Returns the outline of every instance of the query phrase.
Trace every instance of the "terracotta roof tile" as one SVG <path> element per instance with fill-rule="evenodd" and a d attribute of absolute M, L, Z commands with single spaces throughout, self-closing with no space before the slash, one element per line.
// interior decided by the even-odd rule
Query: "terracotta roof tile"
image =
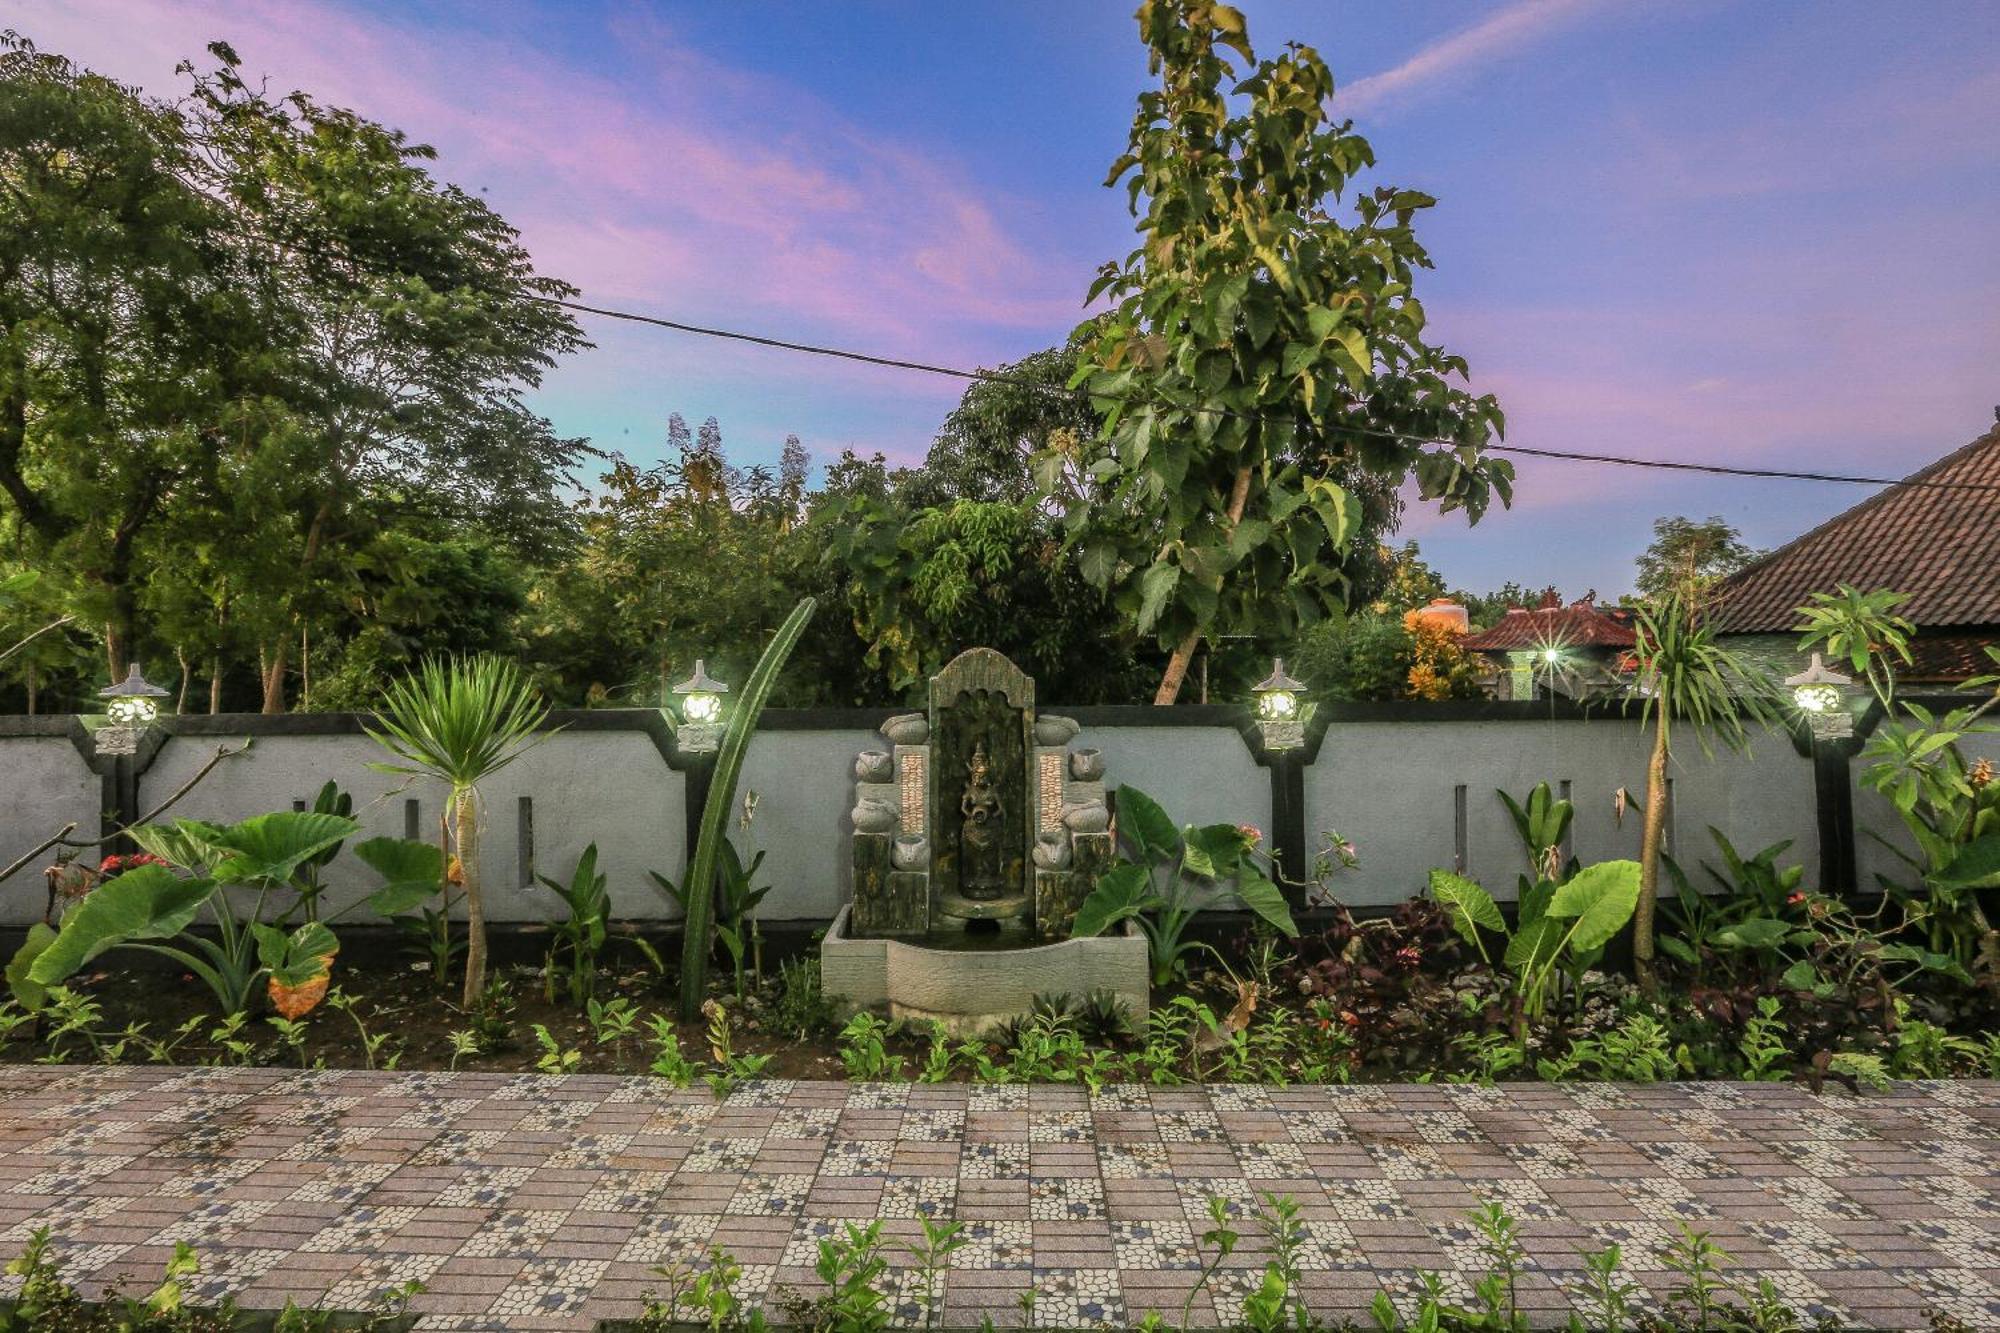
<path fill-rule="evenodd" d="M 1581 648 L 1588 647 L 1631 648 L 1636 641 L 1632 628 L 1622 620 L 1584 600 L 1568 606 L 1544 606 L 1530 611 L 1512 607 L 1493 627 L 1460 640 L 1461 647 L 1474 651 L 1499 651 L 1547 648 Z"/>
<path fill-rule="evenodd" d="M 1798 626 L 1797 608 L 1814 592 L 1831 592 L 1842 582 L 1863 590 L 1888 588 L 1910 595 L 1899 611 L 1921 628 L 2000 625 L 2000 491 L 1897 487 L 1888 489 L 1824 523 L 1732 576 L 1721 585 L 1717 621 L 1720 630 L 1732 633 L 1789 632 Z M 2000 487 L 2000 425 L 1908 479 Z"/>

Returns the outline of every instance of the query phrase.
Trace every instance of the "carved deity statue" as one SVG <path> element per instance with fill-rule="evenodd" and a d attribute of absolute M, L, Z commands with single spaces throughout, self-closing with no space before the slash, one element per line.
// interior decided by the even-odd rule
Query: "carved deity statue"
<path fill-rule="evenodd" d="M 1005 812 L 998 792 L 992 782 L 984 742 L 979 742 L 968 765 L 968 777 L 960 803 L 964 820 L 961 831 L 961 890 L 966 897 L 976 899 L 995 899 L 1007 890 L 1001 867 L 1000 823 Z"/>

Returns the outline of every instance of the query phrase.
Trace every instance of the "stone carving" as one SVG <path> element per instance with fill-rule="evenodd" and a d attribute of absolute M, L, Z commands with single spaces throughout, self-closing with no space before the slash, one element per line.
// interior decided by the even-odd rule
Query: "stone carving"
<path fill-rule="evenodd" d="M 1036 714 L 1033 680 L 991 649 L 971 649 L 950 661 L 929 683 L 928 712 L 895 715 L 880 726 L 891 751 L 869 750 L 857 759 L 851 862 L 853 906 L 849 924 L 855 937 L 933 939 L 969 931 L 991 936 L 997 948 L 1066 939 L 1078 904 L 1114 859 L 1101 751 L 1068 748 L 1080 729 L 1074 718 Z"/>

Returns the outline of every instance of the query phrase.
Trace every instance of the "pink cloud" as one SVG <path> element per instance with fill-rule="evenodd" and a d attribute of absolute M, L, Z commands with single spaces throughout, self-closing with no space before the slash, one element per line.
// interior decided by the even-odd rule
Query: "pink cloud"
<path fill-rule="evenodd" d="M 1437 86 L 1533 44 L 1582 19 L 1597 6 L 1599 0 L 1520 0 L 1503 6 L 1479 22 L 1430 43 L 1396 67 L 1357 80 L 1336 89 L 1335 106 L 1342 115 L 1361 115 L 1435 90 Z"/>

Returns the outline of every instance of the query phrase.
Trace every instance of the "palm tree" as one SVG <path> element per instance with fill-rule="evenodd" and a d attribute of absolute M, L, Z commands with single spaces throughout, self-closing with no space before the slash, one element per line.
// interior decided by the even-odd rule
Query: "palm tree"
<path fill-rule="evenodd" d="M 1633 966 L 1642 990 L 1650 996 L 1657 989 L 1654 919 L 1667 816 L 1667 775 L 1677 726 L 1692 729 L 1704 755 L 1713 754 L 1711 738 L 1719 738 L 1730 750 L 1744 750 L 1749 742 L 1746 720 L 1767 726 L 1774 720 L 1768 677 L 1742 655 L 1718 642 L 1708 615 L 1707 585 L 1689 569 L 1637 609 L 1635 655 L 1644 699 L 1641 724 L 1653 726 L 1643 811 L 1640 894 L 1633 917 Z"/>
<path fill-rule="evenodd" d="M 549 713 L 537 690 L 523 678 L 516 664 L 486 654 L 468 659 L 433 659 L 386 687 L 379 729 L 367 733 L 401 762 L 372 764 L 378 771 L 434 778 L 448 785 L 450 815 L 467 916 L 466 972 L 463 1004 L 470 1009 L 484 990 L 487 946 L 478 857 L 478 786 L 548 735 L 539 731 Z"/>

